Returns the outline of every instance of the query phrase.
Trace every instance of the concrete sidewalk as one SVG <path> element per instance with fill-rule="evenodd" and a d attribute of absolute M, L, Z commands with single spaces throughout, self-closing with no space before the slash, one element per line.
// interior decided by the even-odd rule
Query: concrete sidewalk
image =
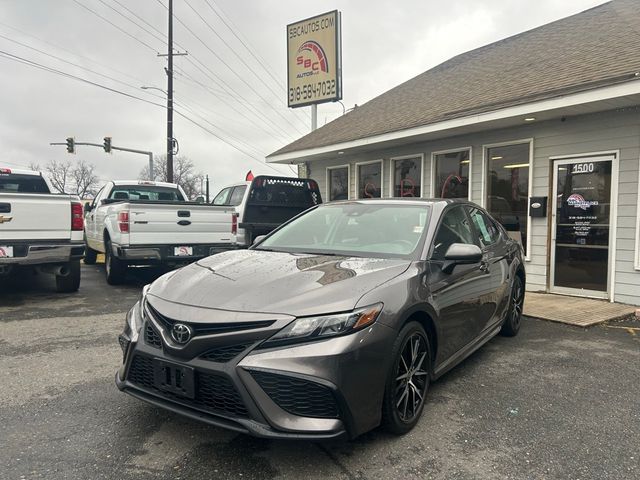
<path fill-rule="evenodd" d="M 594 299 L 553 294 L 530 292 L 525 292 L 524 315 L 531 317 L 583 327 L 587 327 L 609 321 L 622 318 L 635 313 L 636 307 L 629 305 Z"/>

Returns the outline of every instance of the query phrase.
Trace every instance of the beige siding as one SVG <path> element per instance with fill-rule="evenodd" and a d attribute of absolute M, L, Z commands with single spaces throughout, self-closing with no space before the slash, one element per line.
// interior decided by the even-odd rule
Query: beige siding
<path fill-rule="evenodd" d="M 637 245 L 636 232 L 640 153 L 640 112 L 632 108 L 628 111 L 618 111 L 568 118 L 563 123 L 559 120 L 528 124 L 508 129 L 496 130 L 426 142 L 409 144 L 391 149 L 383 149 L 360 155 L 342 155 L 330 160 L 311 162 L 311 177 L 316 179 L 320 185 L 323 196 L 328 199 L 326 187 L 326 167 L 351 163 L 350 198 L 356 198 L 356 163 L 384 158 L 383 196 L 390 196 L 390 157 L 423 153 L 424 161 L 422 190 L 424 197 L 430 196 L 431 187 L 431 154 L 437 151 L 471 147 L 471 200 L 484 205 L 482 194 L 484 145 L 524 139 L 533 139 L 532 180 L 531 196 L 551 196 L 550 187 L 551 157 L 609 151 L 619 152 L 619 183 L 613 187 L 618 203 L 617 213 L 615 283 L 614 288 L 616 301 L 640 305 L 640 272 L 633 267 Z M 547 218 L 532 218 L 527 271 L 527 289 L 532 290 L 547 290 L 548 260 L 549 224 Z"/>

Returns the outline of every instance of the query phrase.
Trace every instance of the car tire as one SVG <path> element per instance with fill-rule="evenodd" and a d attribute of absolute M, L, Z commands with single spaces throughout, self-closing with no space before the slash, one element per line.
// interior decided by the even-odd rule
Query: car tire
<path fill-rule="evenodd" d="M 84 260 L 83 260 L 86 265 L 92 265 L 96 264 L 98 252 L 92 249 L 88 246 L 85 243 L 85 249 Z"/>
<path fill-rule="evenodd" d="M 75 260 L 66 265 L 69 271 L 67 275 L 56 275 L 56 291 L 60 293 L 70 293 L 75 292 L 79 289 L 81 278 L 81 273 L 80 260 Z"/>
<path fill-rule="evenodd" d="M 105 243 L 105 268 L 107 283 L 111 285 L 118 285 L 123 282 L 126 274 L 127 265 L 119 259 L 113 256 L 111 243 L 108 239 Z"/>
<path fill-rule="evenodd" d="M 518 334 L 520 328 L 524 299 L 524 286 L 520 276 L 516 275 L 514 279 L 514 283 L 510 292 L 509 307 L 504 321 L 500 331 L 500 335 L 508 337 L 512 337 Z"/>
<path fill-rule="evenodd" d="M 393 345 L 391 353 L 392 363 L 385 386 L 382 415 L 382 425 L 387 431 L 399 435 L 409 432 L 418 423 L 424 407 L 424 401 L 431 379 L 431 348 L 428 336 L 423 327 L 417 322 L 410 322 L 403 327 Z M 412 357 L 413 347 L 418 353 Z"/>

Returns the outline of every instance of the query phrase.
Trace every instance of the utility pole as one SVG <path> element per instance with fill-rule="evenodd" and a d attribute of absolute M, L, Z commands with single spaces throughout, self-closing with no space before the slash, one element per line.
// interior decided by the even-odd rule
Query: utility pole
<path fill-rule="evenodd" d="M 173 27 L 173 0 L 168 0 L 168 45 L 167 92 L 167 180 L 169 183 L 173 183 Z"/>
<path fill-rule="evenodd" d="M 158 54 L 157 57 L 167 57 L 168 63 L 165 69 L 167 76 L 167 138 L 166 142 L 167 158 L 167 181 L 173 184 L 174 172 L 173 165 L 175 140 L 173 137 L 173 57 L 187 55 L 187 52 L 178 53 L 174 53 L 173 48 L 173 0 L 168 0 L 168 36 L 167 54 Z"/>
<path fill-rule="evenodd" d="M 209 176 L 207 173 L 206 178 L 206 203 L 208 204 L 210 201 L 210 189 Z"/>

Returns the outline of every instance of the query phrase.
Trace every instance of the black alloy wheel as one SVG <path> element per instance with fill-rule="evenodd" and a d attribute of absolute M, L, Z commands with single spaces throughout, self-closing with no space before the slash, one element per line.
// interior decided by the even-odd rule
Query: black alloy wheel
<path fill-rule="evenodd" d="M 504 323 L 500 332 L 501 335 L 511 337 L 516 336 L 520 328 L 524 301 L 524 290 L 523 283 L 520 277 L 516 276 L 514 280 L 514 283 L 511 291 L 509 308 Z"/>
<path fill-rule="evenodd" d="M 431 357 L 429 340 L 426 333 L 420 324 L 416 322 L 411 322 L 404 327 L 394 345 L 394 362 L 386 386 L 383 410 L 383 422 L 388 429 L 394 433 L 403 434 L 412 429 L 418 421 L 423 410 L 425 397 L 431 379 Z"/>

